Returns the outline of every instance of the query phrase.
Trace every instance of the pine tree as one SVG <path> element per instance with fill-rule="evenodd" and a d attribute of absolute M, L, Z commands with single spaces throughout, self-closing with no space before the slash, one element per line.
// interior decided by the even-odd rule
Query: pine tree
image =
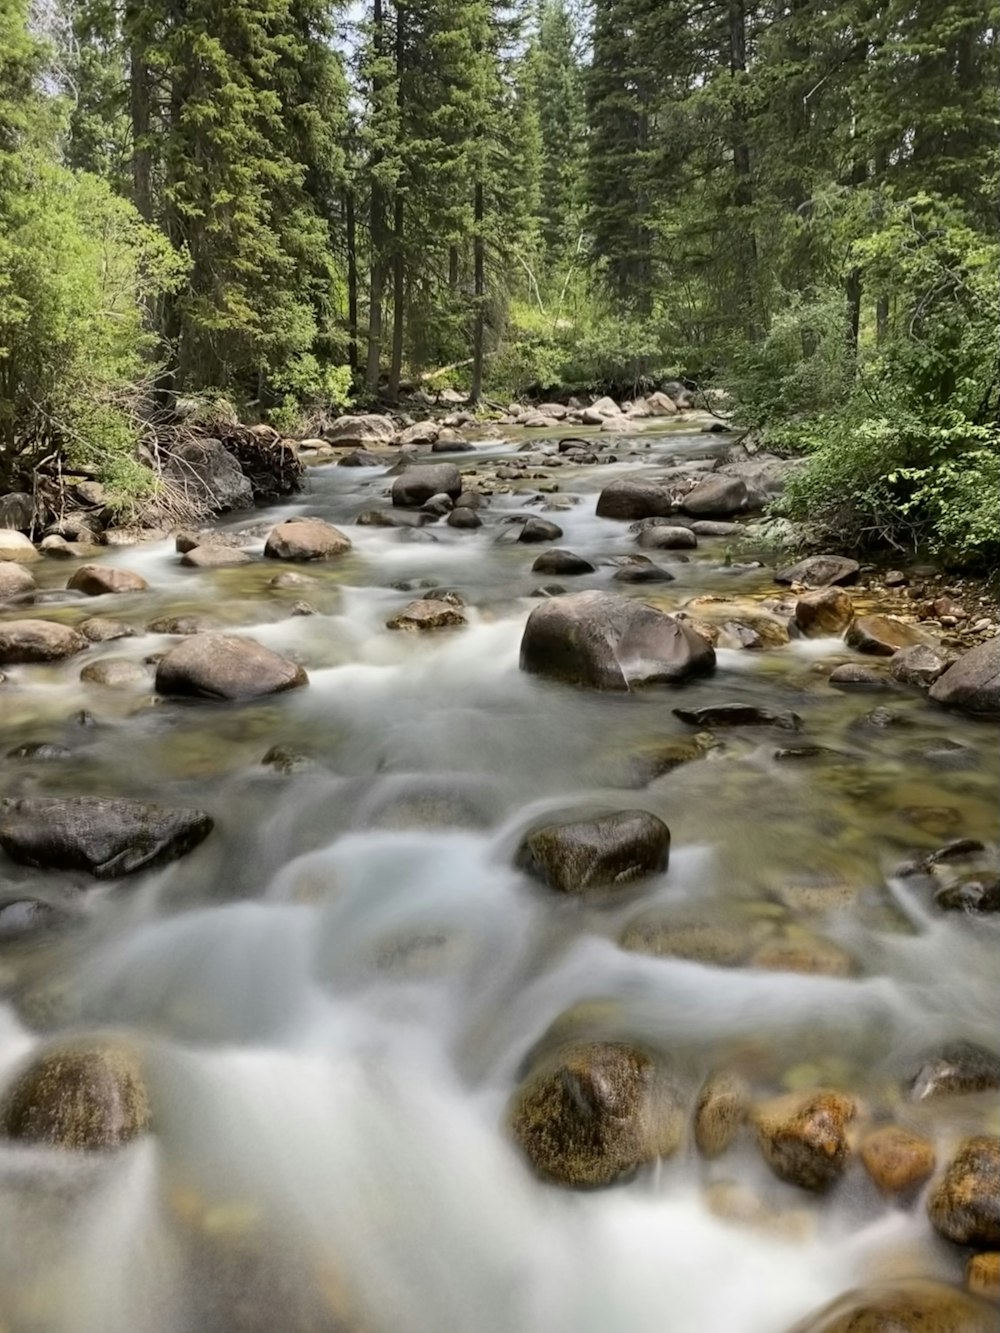
<path fill-rule="evenodd" d="M 536 21 L 537 28 L 527 53 L 524 86 L 536 114 L 539 149 L 538 215 L 540 235 L 546 267 L 560 263 L 576 248 L 582 220 L 586 113 L 583 72 L 577 58 L 579 38 L 565 0 L 540 0 Z"/>

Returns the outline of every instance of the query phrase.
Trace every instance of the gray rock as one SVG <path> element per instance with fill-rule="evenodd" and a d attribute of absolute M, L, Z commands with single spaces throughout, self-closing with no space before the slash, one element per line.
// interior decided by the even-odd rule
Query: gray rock
<path fill-rule="evenodd" d="M 534 517 L 528 519 L 523 525 L 516 539 L 521 543 L 531 544 L 554 541 L 563 536 L 563 530 L 556 524 L 550 521 Z"/>
<path fill-rule="evenodd" d="M 855 582 L 860 571 L 859 562 L 847 558 L 834 555 L 818 555 L 808 557 L 775 573 L 775 582 L 782 584 L 797 583 L 810 588 L 817 588 L 833 585 L 848 585 Z"/>
<path fill-rule="evenodd" d="M 557 548 L 540 554 L 532 564 L 532 572 L 549 575 L 572 576 L 587 574 L 595 571 L 595 567 L 591 562 L 569 550 Z"/>
<path fill-rule="evenodd" d="M 547 825 L 534 831 L 525 838 L 519 853 L 519 861 L 531 874 L 559 892 L 579 894 L 594 890 L 616 889 L 667 869 L 671 836 L 665 823 L 654 815 L 642 810 L 630 810 L 592 819 Z"/>
<path fill-rule="evenodd" d="M 702 518 L 726 518 L 746 510 L 749 503 L 749 492 L 746 484 L 741 477 L 712 476 L 698 484 L 682 498 L 681 506 L 685 513 Z"/>
<path fill-rule="evenodd" d="M 985 716 L 1000 717 L 1000 637 L 996 637 L 977 646 L 966 653 L 942 674 L 930 689 L 930 698 L 938 704 Z"/>
<path fill-rule="evenodd" d="M 877 656 L 892 657 L 898 650 L 915 646 L 925 642 L 921 633 L 913 627 L 890 616 L 878 615 L 863 615 L 855 618 L 846 631 L 845 640 L 848 646 L 860 652 Z"/>
<path fill-rule="evenodd" d="M 322 434 L 328 444 L 339 446 L 351 446 L 384 445 L 392 443 L 396 434 L 395 424 L 389 416 L 378 414 L 364 414 L 360 415 L 345 415 L 332 422 Z"/>
<path fill-rule="evenodd" d="M 22 864 L 45 869 L 83 870 L 100 879 L 117 878 L 180 858 L 202 842 L 214 828 L 212 818 L 201 810 L 172 808 L 128 799 L 85 796 L 68 798 L 23 798 L 0 801 L 0 845 L 10 858 Z"/>
<path fill-rule="evenodd" d="M 455 500 L 462 492 L 461 473 L 455 465 L 444 463 L 431 463 L 408 467 L 397 477 L 392 486 L 392 504 L 397 507 L 418 507 L 435 495 L 443 493 Z"/>
<path fill-rule="evenodd" d="M 612 482 L 602 490 L 597 502 L 596 513 L 601 517 L 628 520 L 668 516 L 673 512 L 674 506 L 671 494 L 665 485 L 659 482 L 628 478 L 623 478 Z"/>
<path fill-rule="evenodd" d="M 698 544 L 696 535 L 689 528 L 660 524 L 643 528 L 639 535 L 638 544 L 645 549 L 667 550 L 682 549 L 695 549 Z"/>
<path fill-rule="evenodd" d="M 264 551 L 266 557 L 287 560 L 301 560 L 306 561 L 327 559 L 339 556 L 351 549 L 351 541 L 339 530 L 319 518 L 290 519 L 274 527 L 268 536 Z"/>
<path fill-rule="evenodd" d="M 67 583 L 68 589 L 80 591 L 89 596 L 135 592 L 147 590 L 149 586 L 146 580 L 140 575 L 132 571 L 111 566 L 93 565 L 85 565 L 76 570 Z"/>
<path fill-rule="evenodd" d="M 475 509 L 463 506 L 456 506 L 448 515 L 446 522 L 448 526 L 460 529 L 472 530 L 482 526 L 483 521 Z"/>
<path fill-rule="evenodd" d="M 897 651 L 890 661 L 889 670 L 892 677 L 902 683 L 929 689 L 949 667 L 951 660 L 930 644 L 917 644 Z"/>
<path fill-rule="evenodd" d="M 25 533 L 31 530 L 34 514 L 34 498 L 26 492 L 10 492 L 0 497 L 0 529 L 8 529 Z"/>
<path fill-rule="evenodd" d="M 0 622 L 0 664 L 35 663 L 59 660 L 83 651 L 88 645 L 87 639 L 75 629 L 51 621 L 28 619 Z"/>
<path fill-rule="evenodd" d="M 694 676 L 712 673 L 716 661 L 713 647 L 685 623 L 632 599 L 595 590 L 566 595 L 535 608 L 529 617 L 521 642 L 520 669 L 553 679 L 599 689 L 627 690 L 636 684 L 677 683 Z"/>
<path fill-rule="evenodd" d="M 306 685 L 309 679 L 303 668 L 249 638 L 219 634 L 195 634 L 169 650 L 157 664 L 156 689 L 159 694 L 170 696 L 191 696 L 216 700 L 245 700 L 280 692 Z"/>
<path fill-rule="evenodd" d="M 199 503 L 208 505 L 215 513 L 250 508 L 254 500 L 252 482 L 245 476 L 236 460 L 217 439 L 206 438 L 190 441 L 175 447 L 166 470 L 172 481 Z"/>
<path fill-rule="evenodd" d="M 33 591 L 36 586 L 36 580 L 30 571 L 23 564 L 12 561 L 0 561 L 0 601 Z"/>

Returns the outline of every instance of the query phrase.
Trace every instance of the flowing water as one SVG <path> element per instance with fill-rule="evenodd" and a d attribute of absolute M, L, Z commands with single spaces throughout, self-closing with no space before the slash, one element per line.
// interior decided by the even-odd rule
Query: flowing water
<path fill-rule="evenodd" d="M 41 740 L 67 747 L 68 757 L 3 759 L 2 793 L 129 795 L 210 810 L 217 829 L 198 850 L 166 868 L 109 885 L 2 864 L 3 899 L 40 898 L 70 915 L 64 929 L 0 949 L 0 1085 L 56 1033 L 122 1033 L 142 1048 L 155 1132 L 108 1156 L 0 1145 L 0 1329 L 5 1333 L 507 1333 L 781 1333 L 815 1306 L 877 1273 L 959 1276 L 961 1255 L 931 1234 L 920 1202 L 886 1203 L 857 1169 L 821 1200 L 770 1178 L 750 1138 L 715 1163 L 700 1161 L 692 1145 L 613 1189 L 576 1194 L 537 1182 L 503 1128 L 505 1108 L 532 1050 L 549 1032 L 634 1038 L 660 1054 L 692 1092 L 713 1069 L 739 1069 L 761 1094 L 822 1083 L 885 1099 L 924 1049 L 948 1038 L 996 1041 L 996 927 L 938 912 L 892 867 L 957 835 L 996 840 L 996 731 L 901 691 L 888 697 L 837 693 L 825 680 L 831 665 L 850 656 L 838 640 L 798 641 L 763 652 L 721 648 L 714 679 L 617 696 L 578 691 L 521 674 L 517 658 L 540 546 L 496 545 L 502 522 L 536 493 L 496 495 L 478 532 L 350 527 L 358 512 L 385 503 L 381 470 L 313 468 L 305 494 L 275 514 L 315 513 L 349 530 L 354 549 L 299 588 L 274 589 L 275 562 L 204 572 L 180 569 L 171 542 L 108 553 L 149 580 L 148 593 L 51 603 L 36 613 L 71 622 L 99 613 L 143 626 L 156 615 L 195 611 L 304 662 L 310 687 L 247 706 L 155 701 L 148 685 L 117 691 L 79 681 L 79 662 L 10 669 L 0 702 L 0 754 Z M 609 901 L 557 897 L 514 868 L 520 834 L 538 817 L 608 809 L 649 809 L 672 828 L 670 870 Z M 648 912 L 838 947 L 854 964 L 848 976 L 720 966 L 623 950 L 621 932 Z M 674 610 L 695 597 L 779 595 L 769 573 L 707 538 L 667 586 L 623 588 L 606 564 L 571 587 L 612 587 Z M 693 734 L 672 707 L 739 700 L 798 712 L 803 732 L 728 729 L 702 757 L 644 783 L 641 756 Z M 640 463 L 556 470 L 562 545 L 596 562 L 636 549 L 627 525 L 594 517 L 598 489 Z M 433 635 L 390 633 L 384 622 L 411 597 L 399 584 L 453 588 L 466 600 L 469 628 Z M 975 1099 L 922 1125 L 944 1151 L 972 1121 L 997 1129 L 997 1110 Z M 662 466 L 707 454 L 705 438 L 674 431 L 656 437 L 646 457 Z M 143 659 L 176 641 L 149 633 L 99 646 L 87 655 Z M 307 756 L 288 773 L 259 761 L 277 744 Z M 777 759 L 776 748 L 808 742 L 824 748 L 809 758 Z M 50 561 L 39 579 L 61 587 L 72 566 Z M 888 729 L 864 720 L 886 703 L 897 716 Z M 317 614 L 290 616 L 303 597 Z"/>

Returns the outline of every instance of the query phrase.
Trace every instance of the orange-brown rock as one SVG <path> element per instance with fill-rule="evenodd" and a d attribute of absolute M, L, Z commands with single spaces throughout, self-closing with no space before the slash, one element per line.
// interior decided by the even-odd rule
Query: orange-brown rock
<path fill-rule="evenodd" d="M 805 593 L 797 600 L 795 608 L 795 622 L 802 633 L 808 637 L 818 637 L 842 634 L 853 619 L 853 604 L 849 595 L 837 586 L 829 586 Z"/>
<path fill-rule="evenodd" d="M 975 1294 L 994 1301 L 1000 1301 L 1000 1251 L 990 1251 L 973 1255 L 967 1263 L 965 1275 L 967 1288 Z"/>
<path fill-rule="evenodd" d="M 887 1193 L 898 1193 L 920 1186 L 933 1174 L 936 1159 L 933 1145 L 926 1139 L 899 1126 L 889 1125 L 875 1130 L 866 1136 L 860 1147 L 860 1156 L 866 1170 L 879 1189 Z"/>
<path fill-rule="evenodd" d="M 709 1159 L 719 1156 L 730 1146 L 745 1118 L 749 1107 L 749 1090 L 745 1081 L 736 1074 L 722 1073 L 707 1079 L 699 1094 L 695 1110 L 694 1127 L 695 1142 L 700 1153 Z"/>
<path fill-rule="evenodd" d="M 933 1191 L 928 1206 L 930 1220 L 939 1233 L 956 1243 L 993 1247 L 1000 1246 L 1000 1137 L 993 1135 L 980 1135 L 966 1140 L 961 1146 Z"/>
<path fill-rule="evenodd" d="M 851 1154 L 849 1127 L 858 1115 L 858 1105 L 853 1097 L 831 1089 L 818 1089 L 805 1094 L 795 1093 L 777 1098 L 758 1107 L 754 1117 L 759 1145 L 769 1166 L 781 1180 L 818 1192 L 829 1189 L 843 1174 Z"/>

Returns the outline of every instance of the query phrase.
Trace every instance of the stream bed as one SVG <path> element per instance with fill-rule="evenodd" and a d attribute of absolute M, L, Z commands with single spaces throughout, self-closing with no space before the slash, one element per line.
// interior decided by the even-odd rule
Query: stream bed
<path fill-rule="evenodd" d="M 723 1155 L 706 1160 L 688 1132 L 677 1150 L 606 1189 L 571 1191 L 537 1178 L 508 1130 L 508 1106 L 535 1053 L 563 1039 L 638 1043 L 671 1069 L 689 1112 L 706 1077 L 731 1070 L 760 1098 L 816 1087 L 839 1088 L 932 1141 L 941 1162 L 967 1133 L 1000 1133 L 995 1091 L 912 1104 L 901 1090 L 928 1052 L 959 1040 L 998 1047 L 998 921 L 939 909 L 900 864 L 959 837 L 997 843 L 997 728 L 932 706 L 919 690 L 839 691 L 827 679 L 835 663 L 862 660 L 833 635 L 749 649 L 720 643 L 715 674 L 683 685 L 609 693 L 572 688 L 519 670 L 520 641 L 540 584 L 611 590 L 714 622 L 788 593 L 773 583 L 774 553 L 710 536 L 686 553 L 652 552 L 675 577 L 659 585 L 614 584 L 612 560 L 637 550 L 628 523 L 595 516 L 596 495 L 610 480 L 707 457 L 717 440 L 672 429 L 654 437 L 644 461 L 557 468 L 555 493 L 520 482 L 482 509 L 479 529 L 354 526 L 358 513 L 386 506 L 383 468 L 316 466 L 293 504 L 219 525 L 253 533 L 250 563 L 229 569 L 184 570 L 170 541 L 111 551 L 101 561 L 141 573 L 148 591 L 49 602 L 26 613 L 73 624 L 93 614 L 124 619 L 139 633 L 89 648 L 86 658 L 148 659 L 178 641 L 144 628 L 156 618 L 193 614 L 291 657 L 309 671 L 309 687 L 237 705 L 156 698 L 150 676 L 118 690 L 80 680 L 80 660 L 7 668 L 0 708 L 0 796 L 125 796 L 209 811 L 216 827 L 200 846 L 172 864 L 116 881 L 0 861 L 1 904 L 31 900 L 52 909 L 54 926 L 0 942 L 0 1094 L 30 1058 L 58 1038 L 97 1032 L 139 1050 L 153 1130 L 112 1153 L 76 1153 L 0 1140 L 0 1332 L 33 1333 L 783 1333 L 847 1289 L 886 1278 L 961 1280 L 967 1253 L 928 1226 L 925 1186 L 902 1197 L 882 1194 L 855 1159 L 834 1188 L 819 1195 L 775 1178 L 746 1128 Z M 528 828 L 612 810 L 649 811 L 671 832 L 669 868 L 608 895 L 558 894 L 523 871 L 517 851 Z M 260 559 L 269 526 L 297 513 L 321 516 L 351 537 L 348 554 L 306 566 Z M 501 541 L 505 519 L 521 512 L 553 520 L 594 572 L 556 580 L 531 572 L 543 546 Z M 389 631 L 385 622 L 424 589 L 458 593 L 467 625 L 426 634 Z M 672 712 L 724 702 L 797 714 L 802 727 L 695 728 Z M 514 439 L 449 460 L 481 471 L 515 454 Z M 62 588 L 75 564 L 50 560 L 33 567 L 41 585 Z M 294 568 L 310 582 L 274 587 L 274 576 Z"/>

